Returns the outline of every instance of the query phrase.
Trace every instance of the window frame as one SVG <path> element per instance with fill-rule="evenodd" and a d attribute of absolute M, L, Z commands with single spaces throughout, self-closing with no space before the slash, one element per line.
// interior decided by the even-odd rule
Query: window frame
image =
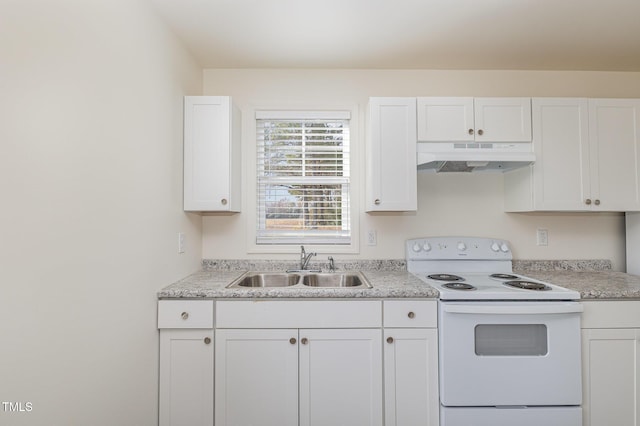
<path fill-rule="evenodd" d="M 248 253 L 300 253 L 300 245 L 304 245 L 306 249 L 314 252 L 335 254 L 344 253 L 359 253 L 359 207 L 361 194 L 360 187 L 360 174 L 364 164 L 364 153 L 360 137 L 363 133 L 361 127 L 358 106 L 352 105 L 270 105 L 266 106 L 254 105 L 248 109 L 248 113 L 243 118 L 243 125 L 245 145 L 243 162 L 246 166 L 243 185 L 245 189 L 244 203 L 246 215 L 246 240 Z M 311 242 L 306 242 L 281 244 L 258 244 L 257 239 L 258 213 L 257 144 L 258 138 L 257 117 L 269 117 L 269 112 L 281 112 L 288 111 L 294 112 L 298 116 L 306 114 L 311 118 L 318 112 L 348 113 L 350 140 L 350 165 L 351 171 L 349 189 L 351 236 L 351 244 L 315 244 Z"/>

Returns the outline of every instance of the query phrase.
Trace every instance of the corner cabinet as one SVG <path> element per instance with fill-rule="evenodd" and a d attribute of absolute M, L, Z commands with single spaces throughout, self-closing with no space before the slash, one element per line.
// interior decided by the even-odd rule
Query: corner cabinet
<path fill-rule="evenodd" d="M 417 99 L 418 129 L 418 141 L 430 142 L 531 142 L 531 99 L 515 97 L 499 98 L 442 97 L 421 97 Z"/>
<path fill-rule="evenodd" d="M 417 211 L 417 149 L 416 98 L 397 98 L 377 97 L 369 99 L 369 133 L 367 141 L 366 159 L 366 169 L 367 175 L 366 186 L 366 212 L 389 211 Z"/>
<path fill-rule="evenodd" d="M 640 426 L 640 301 L 591 301 L 583 303 L 585 308 L 582 321 L 583 371 L 583 426 Z"/>
<path fill-rule="evenodd" d="M 513 212 L 520 211 L 640 211 L 640 100 L 628 99 L 533 98 L 532 103 L 533 143 L 536 160 L 532 166 L 505 173 L 505 210 Z"/>
<path fill-rule="evenodd" d="M 241 123 L 239 110 L 233 106 L 232 99 L 226 96 L 190 96 L 184 98 L 184 210 L 202 212 L 239 212 L 241 200 Z"/>
<path fill-rule="evenodd" d="M 213 425 L 214 409 L 213 405 L 214 379 L 214 354 L 213 301 L 183 301 L 163 300 L 158 303 L 158 326 L 160 330 L 159 399 L 159 426 L 209 426 Z"/>

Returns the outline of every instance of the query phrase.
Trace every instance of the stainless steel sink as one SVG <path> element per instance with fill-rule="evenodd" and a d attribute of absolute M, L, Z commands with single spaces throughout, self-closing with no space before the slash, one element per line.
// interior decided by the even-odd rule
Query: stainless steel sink
<path fill-rule="evenodd" d="M 371 285 L 362 273 L 322 273 L 320 274 L 311 274 L 303 276 L 303 285 L 310 287 L 341 288 L 344 287 L 361 287 L 372 288 Z"/>
<path fill-rule="evenodd" d="M 362 273 L 358 272 L 330 273 L 299 273 L 259 272 L 247 272 L 228 285 L 227 288 L 261 288 L 294 287 L 303 290 L 313 288 L 352 288 L 356 287 L 365 288 L 373 288 Z"/>
<path fill-rule="evenodd" d="M 300 275 L 296 274 L 278 273 L 262 273 L 248 272 L 237 279 L 229 285 L 227 286 L 228 288 L 237 287 L 287 287 L 295 285 L 300 281 Z"/>

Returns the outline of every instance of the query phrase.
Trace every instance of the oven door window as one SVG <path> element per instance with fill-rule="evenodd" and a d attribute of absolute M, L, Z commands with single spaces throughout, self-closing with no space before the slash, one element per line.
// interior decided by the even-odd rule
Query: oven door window
<path fill-rule="evenodd" d="M 475 326 L 475 353 L 479 356 L 543 356 L 548 354 L 548 343 L 547 326 L 544 324 L 480 324 Z"/>

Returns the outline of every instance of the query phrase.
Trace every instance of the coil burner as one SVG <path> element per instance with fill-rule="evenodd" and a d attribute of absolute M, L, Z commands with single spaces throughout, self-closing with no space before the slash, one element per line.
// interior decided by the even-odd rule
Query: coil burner
<path fill-rule="evenodd" d="M 448 274 L 432 274 L 427 276 L 428 278 L 439 281 L 464 281 L 464 278 L 461 277 L 456 275 Z"/>
<path fill-rule="evenodd" d="M 503 273 L 495 273 L 490 275 L 491 278 L 501 279 L 508 280 L 516 280 L 518 277 L 516 275 Z"/>
<path fill-rule="evenodd" d="M 542 291 L 547 291 L 552 289 L 548 286 L 542 283 L 538 283 L 529 281 L 519 280 L 510 281 L 505 282 L 503 284 L 511 287 L 523 289 L 527 290 Z"/>
<path fill-rule="evenodd" d="M 451 282 L 453 283 L 448 283 L 441 285 L 444 287 L 449 289 L 458 290 L 468 291 L 471 290 L 477 290 L 475 289 L 477 288 L 472 285 L 466 283 L 458 282 Z"/>

